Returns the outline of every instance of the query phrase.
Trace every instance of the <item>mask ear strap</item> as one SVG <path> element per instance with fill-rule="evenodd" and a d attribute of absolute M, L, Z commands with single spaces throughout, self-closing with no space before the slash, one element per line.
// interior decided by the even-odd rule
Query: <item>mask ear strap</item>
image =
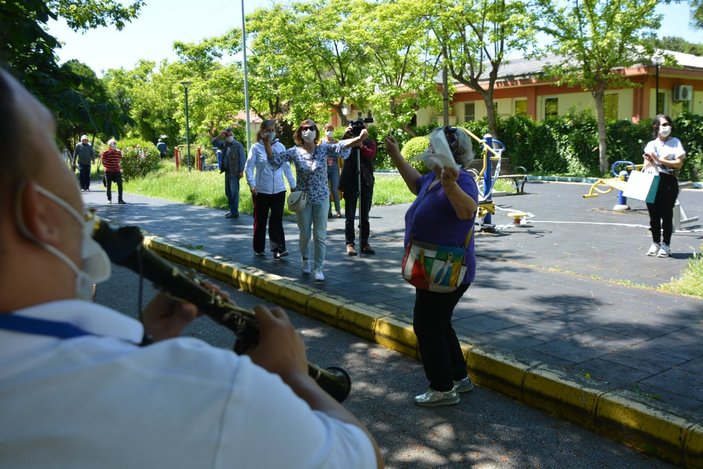
<path fill-rule="evenodd" d="M 18 187 L 15 199 L 15 217 L 18 229 L 24 237 L 38 245 L 42 244 L 40 240 L 32 233 L 25 223 L 24 206 L 23 204 L 24 200 L 24 191 L 29 187 L 29 182 L 25 181 Z"/>
<path fill-rule="evenodd" d="M 68 204 L 58 198 L 37 184 L 26 181 L 19 186 L 15 199 L 15 217 L 18 229 L 25 238 L 41 247 L 62 260 L 78 277 L 81 273 L 76 264 L 67 256 L 55 247 L 40 240 L 27 226 L 24 219 L 24 205 L 23 207 L 24 192 L 31 183 L 35 190 L 43 195 L 50 194 L 49 198 L 63 206 L 68 206 Z M 75 216 L 75 211 L 71 206 L 69 211 Z"/>

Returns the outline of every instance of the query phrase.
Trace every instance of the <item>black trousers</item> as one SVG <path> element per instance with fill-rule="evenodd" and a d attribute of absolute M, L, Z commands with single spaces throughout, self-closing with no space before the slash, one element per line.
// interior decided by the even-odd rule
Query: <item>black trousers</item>
<path fill-rule="evenodd" d="M 449 391 L 453 386 L 453 381 L 467 378 L 467 365 L 461 350 L 459 342 L 451 322 L 454 310 L 458 302 L 470 285 L 463 285 L 453 292 L 447 293 L 432 292 L 427 290 L 417 289 L 414 309 L 413 328 L 416 335 L 425 373 L 431 388 L 437 391 Z"/>
<path fill-rule="evenodd" d="M 647 207 L 650 219 L 650 229 L 653 241 L 658 244 L 661 242 L 670 245 L 671 238 L 673 230 L 673 212 L 679 191 L 677 177 L 667 174 L 660 174 L 660 181 L 656 197 L 654 203 L 647 203 Z"/>
<path fill-rule="evenodd" d="M 265 248 L 266 228 L 268 222 L 268 229 L 271 251 L 286 251 L 286 245 L 283 227 L 283 217 L 286 192 L 284 191 L 275 194 L 263 194 L 259 193 L 252 197 L 254 209 L 254 230 L 253 247 L 255 252 L 264 252 Z"/>
<path fill-rule="evenodd" d="M 372 205 L 373 193 L 373 186 L 366 186 L 362 184 L 361 190 L 360 221 L 360 242 L 362 246 L 368 243 L 370 232 L 369 213 Z M 358 196 L 358 191 L 344 191 L 345 211 L 345 238 L 346 244 L 351 244 L 355 243 L 355 221 Z"/>
<path fill-rule="evenodd" d="M 105 172 L 106 179 L 107 183 L 106 192 L 107 198 L 110 202 L 112 199 L 111 189 L 112 187 L 112 182 L 115 182 L 117 184 L 118 192 L 118 201 L 121 201 L 123 198 L 123 183 L 122 176 L 121 172 Z"/>
<path fill-rule="evenodd" d="M 90 186 L 90 182 L 91 166 L 90 164 L 86 165 L 82 164 L 79 164 L 79 180 L 81 189 L 88 190 Z"/>

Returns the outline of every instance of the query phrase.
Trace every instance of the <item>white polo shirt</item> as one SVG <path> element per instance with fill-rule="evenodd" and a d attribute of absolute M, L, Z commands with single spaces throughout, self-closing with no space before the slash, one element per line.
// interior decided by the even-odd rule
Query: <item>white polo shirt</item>
<path fill-rule="evenodd" d="M 358 427 L 344 423 L 313 410 L 276 376 L 253 364 L 250 359 L 191 338 L 178 338 L 143 347 L 133 345 L 141 341 L 143 330 L 139 322 L 102 306 L 75 300 L 49 303 L 15 312 L 19 316 L 68 322 L 93 334 L 69 339 L 0 330 L 0 465 L 4 468 L 26 467 L 77 468 L 314 468 L 318 467 L 361 468 L 376 467 L 375 453 L 369 439 Z"/>

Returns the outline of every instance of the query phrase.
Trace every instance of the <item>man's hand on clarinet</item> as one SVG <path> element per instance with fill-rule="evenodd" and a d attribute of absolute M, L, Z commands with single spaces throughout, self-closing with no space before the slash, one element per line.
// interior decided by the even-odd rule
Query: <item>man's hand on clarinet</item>
<path fill-rule="evenodd" d="M 146 334 L 150 335 L 155 342 L 172 338 L 179 336 L 184 328 L 194 320 L 199 314 L 197 307 L 190 303 L 184 301 L 162 292 L 157 295 L 146 307 L 142 313 L 142 321 Z"/>
<path fill-rule="evenodd" d="M 256 305 L 254 309 L 260 333 L 258 344 L 254 345 L 246 352 L 253 362 L 271 372 L 279 375 L 286 383 L 291 384 L 290 380 L 295 380 L 302 376 L 308 376 L 307 360 L 304 342 L 290 321 L 287 315 L 281 308 L 276 307 L 269 309 L 262 305 Z"/>

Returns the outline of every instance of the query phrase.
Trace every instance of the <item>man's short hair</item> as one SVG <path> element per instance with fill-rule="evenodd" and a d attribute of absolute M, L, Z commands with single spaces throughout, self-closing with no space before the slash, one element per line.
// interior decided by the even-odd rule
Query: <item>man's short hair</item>
<path fill-rule="evenodd" d="M 9 73 L 0 67 L 0 141 L 3 147 L 2 164 L 3 168 L 0 172 L 0 210 L 9 210 L 19 183 L 26 178 L 26 167 L 22 164 L 20 156 L 24 156 L 20 150 L 20 144 L 22 132 L 20 128 L 20 120 L 17 113 L 18 109 L 14 92 L 11 86 Z"/>

